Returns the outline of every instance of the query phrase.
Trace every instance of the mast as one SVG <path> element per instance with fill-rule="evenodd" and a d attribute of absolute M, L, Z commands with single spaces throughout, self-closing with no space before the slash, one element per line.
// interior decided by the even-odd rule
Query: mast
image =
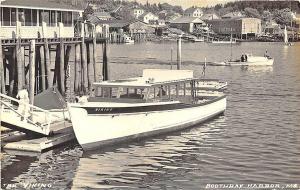
<path fill-rule="evenodd" d="M 284 35 L 284 43 L 287 44 L 288 44 L 288 38 L 286 25 L 285 24 Z"/>
<path fill-rule="evenodd" d="M 230 43 L 231 41 L 230 45 L 231 43 L 231 48 L 230 61 L 232 61 L 232 39 L 233 41 L 232 36 L 232 27 L 230 31 L 231 31 L 231 36 Z"/>

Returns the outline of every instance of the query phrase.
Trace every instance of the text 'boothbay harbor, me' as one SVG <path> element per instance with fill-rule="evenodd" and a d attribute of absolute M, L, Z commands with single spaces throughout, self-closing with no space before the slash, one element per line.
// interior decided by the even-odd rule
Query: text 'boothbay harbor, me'
<path fill-rule="evenodd" d="M 218 5 L 218 1 L 186 3 L 175 0 L 172 5 L 164 2 L 110 0 L 0 0 L 0 101 L 2 181 L 1 189 L 34 188 L 48 189 L 131 188 L 149 188 L 194 189 L 198 187 L 212 189 L 222 187 L 215 184 L 223 184 L 227 188 L 261 188 L 253 184 L 263 184 L 266 189 L 275 184 L 283 188 L 294 184 L 300 172 L 289 167 L 289 161 L 285 161 L 286 167 L 280 167 L 283 161 L 280 154 L 286 150 L 296 169 L 300 169 L 298 145 L 293 137 L 300 131 L 294 126 L 299 126 L 294 117 L 299 111 L 295 97 L 299 96 L 298 80 L 297 76 L 299 57 L 295 56 L 299 50 L 300 22 L 300 3 L 293 1 L 274 1 L 271 7 L 269 1 L 232 1 Z M 273 161 L 279 168 L 276 175 L 266 175 L 258 168 L 273 168 Z M 276 160 L 264 162 L 264 154 Z M 291 176 L 280 181 L 278 176 Z M 234 181 L 226 180 L 232 173 Z M 280 98 L 286 96 L 284 106 Z M 51 166 L 46 170 L 42 163 Z M 43 170 L 47 171 L 49 177 L 45 177 Z M 234 170 L 228 175 L 229 167 Z M 198 182 L 199 177 L 205 181 Z M 13 166 L 20 169 L 12 170 Z M 287 117 L 282 119 L 278 115 Z"/>

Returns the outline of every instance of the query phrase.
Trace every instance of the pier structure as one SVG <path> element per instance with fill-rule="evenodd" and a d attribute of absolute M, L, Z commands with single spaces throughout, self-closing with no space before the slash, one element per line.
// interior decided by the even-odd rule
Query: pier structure
<path fill-rule="evenodd" d="M 13 97 L 25 86 L 29 87 L 29 93 L 31 101 L 34 95 L 54 86 L 57 86 L 62 95 L 68 96 L 68 100 L 71 100 L 73 95 L 77 93 L 86 94 L 91 91 L 93 82 L 98 82 L 102 79 L 101 64 L 107 65 L 107 55 L 103 55 L 104 60 L 97 60 L 99 53 L 106 53 L 106 39 L 96 39 L 96 36 L 90 38 L 81 37 L 61 38 L 45 38 L 25 39 L 20 37 L 16 39 L 0 39 L 0 69 L 1 73 L 0 92 Z M 101 43 L 103 48 L 97 49 L 97 43 Z M 71 61 L 71 56 L 74 56 L 74 61 Z"/>

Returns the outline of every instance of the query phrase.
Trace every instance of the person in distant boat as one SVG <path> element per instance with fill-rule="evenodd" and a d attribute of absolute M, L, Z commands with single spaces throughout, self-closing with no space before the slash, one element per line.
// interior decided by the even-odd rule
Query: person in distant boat
<path fill-rule="evenodd" d="M 241 62 L 245 62 L 245 57 L 243 53 L 241 57 Z"/>
<path fill-rule="evenodd" d="M 269 57 L 267 49 L 266 50 L 264 56 L 264 57 L 269 58 Z"/>
<path fill-rule="evenodd" d="M 245 55 L 245 62 L 249 61 L 248 60 L 248 57 L 246 53 Z"/>
<path fill-rule="evenodd" d="M 29 112 L 29 97 L 27 89 L 27 87 L 25 84 L 20 91 L 18 93 L 16 97 L 21 101 L 19 101 L 18 112 L 22 114 L 23 116 L 22 118 L 25 123 L 27 116 L 28 118 Z"/>

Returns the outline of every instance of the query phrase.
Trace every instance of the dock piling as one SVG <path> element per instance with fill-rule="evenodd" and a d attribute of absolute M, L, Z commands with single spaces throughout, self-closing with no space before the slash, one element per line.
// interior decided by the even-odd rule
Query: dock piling
<path fill-rule="evenodd" d="M 10 49 L 12 53 L 9 59 L 9 95 L 12 96 L 14 95 L 15 81 L 16 75 L 15 77 L 16 65 L 16 48 L 13 47 L 11 48 Z"/>
<path fill-rule="evenodd" d="M 74 81 L 75 85 L 74 90 L 75 92 L 79 92 L 80 90 L 80 82 L 81 76 L 80 67 L 81 69 L 80 64 L 81 66 L 80 57 L 80 46 L 79 44 L 75 44 L 75 77 Z"/>
<path fill-rule="evenodd" d="M 40 65 L 40 69 L 41 73 L 40 72 L 41 85 L 41 89 L 42 91 L 46 90 L 46 80 L 45 76 L 46 78 L 45 63 L 45 57 L 44 52 L 45 54 L 44 46 L 40 46 L 40 50 L 39 48 L 40 52 L 39 53 L 40 57 L 39 55 L 40 61 L 39 60 Z"/>
<path fill-rule="evenodd" d="M 88 78 L 87 73 L 88 75 L 87 70 L 87 57 L 86 46 L 84 40 L 84 38 L 82 38 L 81 47 L 81 62 L 82 66 L 83 78 L 83 82 L 82 80 L 83 86 L 83 92 L 86 93 L 88 92 Z"/>
<path fill-rule="evenodd" d="M 65 52 L 64 43 L 62 39 L 60 40 L 59 51 L 59 75 L 60 75 L 58 83 L 59 83 L 60 89 L 61 94 L 65 95 L 65 83 L 64 85 L 65 79 L 65 72 L 64 67 L 65 69 L 65 62 L 64 64 L 65 58 Z"/>
<path fill-rule="evenodd" d="M 180 70 L 181 68 L 181 38 L 179 35 L 179 38 L 177 40 L 177 70 Z"/>
<path fill-rule="evenodd" d="M 31 40 L 30 43 L 29 60 L 29 101 L 32 106 L 34 102 L 34 96 L 35 76 L 35 40 Z"/>
<path fill-rule="evenodd" d="M 47 88 L 51 88 L 53 83 L 53 77 L 52 79 L 50 64 L 51 66 L 50 60 L 50 56 L 49 45 L 47 39 L 45 39 L 44 46 L 45 66 L 47 78 Z"/>
<path fill-rule="evenodd" d="M 17 89 L 20 90 L 24 87 L 22 86 L 26 83 L 23 84 L 23 76 L 22 55 L 21 40 L 20 36 L 17 40 L 16 50 L 16 54 L 17 70 Z"/>
<path fill-rule="evenodd" d="M 4 71 L 5 69 L 4 64 L 3 57 L 4 59 L 3 54 L 4 56 L 3 52 L 2 47 L 2 42 L 0 39 L 0 92 L 3 94 L 5 94 L 5 86 Z"/>

